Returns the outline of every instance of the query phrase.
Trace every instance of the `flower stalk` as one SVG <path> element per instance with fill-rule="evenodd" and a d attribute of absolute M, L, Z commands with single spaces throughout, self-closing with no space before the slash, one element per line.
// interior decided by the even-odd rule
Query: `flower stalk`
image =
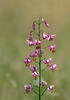
<path fill-rule="evenodd" d="M 41 47 L 40 45 L 39 54 L 39 75 L 40 73 L 39 78 L 39 100 L 41 100 Z M 38 24 L 39 30 L 39 42 L 40 40 L 40 23 Z"/>

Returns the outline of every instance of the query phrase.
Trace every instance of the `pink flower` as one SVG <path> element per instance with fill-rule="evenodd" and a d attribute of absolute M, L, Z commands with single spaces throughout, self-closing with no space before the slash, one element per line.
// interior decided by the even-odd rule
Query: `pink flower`
<path fill-rule="evenodd" d="M 53 40 L 56 34 L 51 35 L 53 34 L 47 34 L 47 38 L 45 39 L 49 40 Z"/>
<path fill-rule="evenodd" d="M 40 50 L 38 49 L 36 49 L 35 52 L 36 53 L 39 55 Z M 41 57 L 43 53 L 43 50 L 41 50 Z"/>
<path fill-rule="evenodd" d="M 56 69 L 56 64 L 52 64 L 49 66 L 49 70 L 55 71 L 54 70 Z"/>
<path fill-rule="evenodd" d="M 49 27 L 49 25 L 47 21 L 45 21 L 45 26 L 48 27 Z"/>
<path fill-rule="evenodd" d="M 48 49 L 53 52 L 57 52 L 55 51 L 56 45 L 57 44 L 54 44 L 50 46 L 49 45 Z"/>
<path fill-rule="evenodd" d="M 54 38 L 56 34 L 46 34 L 44 31 L 42 34 L 43 39 L 49 40 L 49 41 L 54 39 Z"/>
<path fill-rule="evenodd" d="M 35 53 L 39 54 L 39 51 L 41 50 L 37 49 L 36 48 Z"/>
<path fill-rule="evenodd" d="M 33 35 L 31 31 L 29 39 L 31 41 L 33 41 Z"/>
<path fill-rule="evenodd" d="M 40 45 L 42 43 L 41 39 L 40 41 L 36 40 L 33 41 L 27 40 L 27 42 L 30 46 L 34 45 L 32 46 L 36 45 Z"/>
<path fill-rule="evenodd" d="M 24 85 L 24 89 L 26 92 L 27 93 L 31 92 L 32 91 L 32 87 L 29 83 L 29 85 Z"/>
<path fill-rule="evenodd" d="M 54 89 L 54 85 L 51 85 L 47 88 L 48 92 L 50 92 Z"/>
<path fill-rule="evenodd" d="M 38 75 L 39 77 L 39 72 L 35 72 L 31 74 L 33 75 L 31 76 L 35 77 L 35 80 L 37 80 Z"/>
<path fill-rule="evenodd" d="M 24 62 L 26 65 L 27 66 L 29 67 L 31 62 L 32 62 L 32 60 L 28 58 L 26 58 L 25 57 Z"/>
<path fill-rule="evenodd" d="M 32 73 L 32 77 L 33 76 L 36 77 L 34 76 L 39 76 L 39 72 L 36 72 Z"/>
<path fill-rule="evenodd" d="M 38 68 L 37 66 L 30 66 L 30 71 L 35 72 L 39 69 Z"/>
<path fill-rule="evenodd" d="M 47 86 L 47 82 L 46 82 L 42 80 L 41 83 L 42 87 L 46 87 Z"/>
<path fill-rule="evenodd" d="M 46 33 L 44 31 L 42 34 L 43 39 L 46 39 L 48 37 Z"/>
<path fill-rule="evenodd" d="M 36 40 L 33 41 L 34 45 L 39 45 L 43 42 L 40 40 L 41 41 Z"/>
<path fill-rule="evenodd" d="M 39 55 L 37 53 L 33 52 L 28 56 L 33 57 L 37 57 Z"/>
<path fill-rule="evenodd" d="M 41 22 L 44 22 L 44 19 L 41 15 Z"/>
<path fill-rule="evenodd" d="M 33 46 L 34 45 L 33 41 L 27 40 L 26 40 L 29 45 L 29 46 Z"/>
<path fill-rule="evenodd" d="M 33 31 L 35 31 L 35 23 L 33 21 L 32 29 L 33 27 Z"/>
<path fill-rule="evenodd" d="M 48 64 L 53 61 L 52 60 L 51 58 L 50 58 L 48 59 L 44 59 L 43 62 L 44 64 Z"/>

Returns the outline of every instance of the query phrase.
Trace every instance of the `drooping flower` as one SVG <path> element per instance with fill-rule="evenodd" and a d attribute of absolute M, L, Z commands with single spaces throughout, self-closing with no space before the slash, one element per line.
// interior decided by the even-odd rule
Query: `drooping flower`
<path fill-rule="evenodd" d="M 35 23 L 33 21 L 32 29 L 33 27 L 33 31 L 35 31 Z"/>
<path fill-rule="evenodd" d="M 45 26 L 48 27 L 49 27 L 49 25 L 47 21 L 45 21 Z"/>
<path fill-rule="evenodd" d="M 30 71 L 34 72 L 33 73 L 37 71 L 38 70 L 38 66 L 30 66 Z"/>
<path fill-rule="evenodd" d="M 27 40 L 26 39 L 27 43 L 28 44 L 30 45 L 28 46 L 33 46 L 34 45 L 33 41 Z"/>
<path fill-rule="evenodd" d="M 50 59 L 44 59 L 43 62 L 45 64 L 50 64 L 48 63 L 52 62 L 52 58 L 48 58 Z"/>
<path fill-rule="evenodd" d="M 37 50 L 36 48 L 35 53 L 37 53 L 38 57 L 39 55 L 40 50 L 38 48 Z M 43 50 L 41 50 L 41 57 L 43 53 Z"/>
<path fill-rule="evenodd" d="M 47 86 L 47 82 L 46 82 L 42 80 L 41 82 L 41 86 L 44 87 L 46 87 Z"/>
<path fill-rule="evenodd" d="M 24 85 L 24 89 L 26 93 L 28 93 L 32 91 L 32 87 L 29 83 L 28 85 Z"/>
<path fill-rule="evenodd" d="M 49 92 L 53 91 L 54 87 L 54 85 L 51 85 L 47 88 L 48 92 Z"/>
<path fill-rule="evenodd" d="M 36 57 L 38 57 L 38 54 L 36 52 L 32 52 L 29 56 L 33 59 L 32 60 L 36 62 Z"/>
<path fill-rule="evenodd" d="M 43 42 L 40 40 L 41 41 L 36 40 L 33 41 L 34 45 L 39 45 Z"/>
<path fill-rule="evenodd" d="M 33 41 L 33 35 L 31 31 L 30 33 L 29 40 L 32 41 Z"/>
<path fill-rule="evenodd" d="M 35 52 L 33 52 L 28 56 L 33 57 L 37 57 L 39 55 Z"/>
<path fill-rule="evenodd" d="M 40 45 L 41 45 L 42 41 L 40 40 L 41 41 L 35 40 L 33 41 L 27 40 L 27 44 L 28 42 L 29 46 Z"/>
<path fill-rule="evenodd" d="M 56 44 L 54 44 L 48 47 L 48 49 L 54 53 L 56 52 L 55 48 L 56 50 Z"/>
<path fill-rule="evenodd" d="M 32 75 L 35 79 L 36 81 L 39 75 L 39 72 L 35 72 L 33 73 L 32 74 Z"/>
<path fill-rule="evenodd" d="M 49 40 L 53 40 L 56 34 L 46 34 L 46 32 L 42 32 L 42 35 L 43 39 L 51 41 Z"/>
<path fill-rule="evenodd" d="M 54 71 L 56 68 L 56 64 L 51 64 L 48 69 Z"/>
<path fill-rule="evenodd" d="M 53 40 L 56 35 L 57 34 L 47 34 L 47 38 L 46 39 L 50 41 L 51 40 Z"/>
<path fill-rule="evenodd" d="M 42 36 L 44 40 L 45 39 L 48 37 L 46 33 L 47 32 L 42 32 Z"/>
<path fill-rule="evenodd" d="M 31 62 L 32 62 L 32 60 L 28 58 L 26 58 L 25 57 L 24 62 L 26 65 L 27 66 L 29 67 Z"/>
<path fill-rule="evenodd" d="M 44 22 L 44 18 L 41 16 L 41 22 L 43 23 Z"/>

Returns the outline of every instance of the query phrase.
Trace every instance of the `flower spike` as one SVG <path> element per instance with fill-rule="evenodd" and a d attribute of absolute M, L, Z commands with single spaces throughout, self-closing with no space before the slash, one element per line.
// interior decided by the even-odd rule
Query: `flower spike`
<path fill-rule="evenodd" d="M 44 44 L 43 45 L 44 40 L 46 42 L 45 47 L 48 47 L 48 50 L 54 53 L 56 52 L 56 44 L 53 44 L 48 46 L 48 42 L 49 42 L 51 43 L 54 39 L 56 35 L 57 34 L 54 34 L 48 33 L 44 31 L 40 31 L 42 30 L 41 27 L 42 29 L 41 25 L 44 24 L 48 29 L 50 26 L 47 20 L 45 20 L 41 15 L 37 21 L 33 21 L 32 27 L 32 31 L 30 33 L 28 40 L 26 40 L 28 45 L 31 47 L 34 47 L 35 50 L 29 54 L 29 57 L 25 58 L 24 59 L 25 66 L 29 69 L 31 74 L 34 79 L 34 81 L 32 85 L 30 84 L 28 84 L 24 85 L 25 94 L 26 92 L 27 94 L 31 92 L 32 91 L 36 94 L 37 94 L 39 98 L 38 100 L 41 100 L 41 96 L 46 92 L 47 89 L 48 92 L 52 92 L 54 90 L 54 86 L 53 84 L 49 86 L 48 85 L 47 83 L 50 83 L 48 82 L 49 80 L 47 82 L 43 80 L 42 81 L 42 76 L 45 69 L 46 68 L 49 70 L 54 71 L 56 70 L 56 64 L 52 64 L 53 61 L 52 58 L 50 58 L 46 59 L 44 54 L 45 53 L 43 52 L 47 50 L 43 50 L 44 49 L 46 48 L 43 48 L 43 49 L 42 48 Z M 46 65 L 48 67 L 46 67 L 41 66 L 44 64 L 44 66 Z M 35 35 L 36 34 L 37 36 L 37 38 L 34 37 Z M 48 54 L 47 52 L 47 56 L 49 56 Z M 34 48 L 30 49 L 33 50 L 33 49 Z M 41 91 L 42 89 L 42 93 Z M 37 34 L 36 33 L 39 33 Z"/>

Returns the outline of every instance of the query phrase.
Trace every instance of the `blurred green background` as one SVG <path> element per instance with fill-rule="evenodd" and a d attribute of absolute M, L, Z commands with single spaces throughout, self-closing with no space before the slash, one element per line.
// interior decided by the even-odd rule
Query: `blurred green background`
<path fill-rule="evenodd" d="M 32 82 L 32 79 L 30 71 L 24 66 L 24 59 L 32 50 L 30 47 L 28 50 L 28 46 L 26 44 L 26 39 L 28 39 L 29 32 L 31 31 L 32 25 L 33 20 L 40 16 L 47 17 L 48 21 L 50 25 L 50 29 L 48 30 L 44 26 L 45 31 L 48 31 L 52 33 L 56 33 L 57 35 L 55 42 L 56 42 L 57 46 L 57 51 L 53 58 L 54 60 L 57 64 L 57 71 L 53 73 L 54 72 L 44 72 L 43 76 L 45 80 L 51 84 L 54 83 L 56 88 L 56 93 L 50 95 L 46 93 L 43 95 L 42 100 L 70 100 L 70 81 L 69 77 L 70 73 L 70 0 L 0 0 L 0 100 L 37 100 L 38 97 L 34 94 L 32 93 L 28 95 L 24 94 L 24 84 L 31 82 Z M 51 57 L 54 55 L 50 54 L 50 58 Z"/>

